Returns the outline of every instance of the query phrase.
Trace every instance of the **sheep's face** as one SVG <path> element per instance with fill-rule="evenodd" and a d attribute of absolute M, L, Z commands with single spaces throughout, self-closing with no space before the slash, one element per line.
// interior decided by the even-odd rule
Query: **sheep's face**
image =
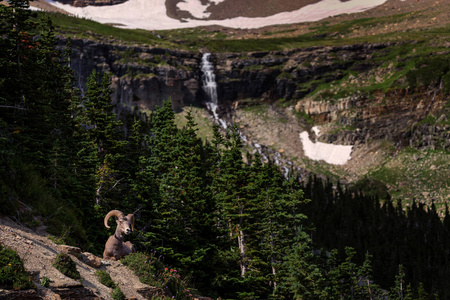
<path fill-rule="evenodd" d="M 118 228 L 120 228 L 121 233 L 126 235 L 130 234 L 133 230 L 134 224 L 134 218 L 133 214 L 128 214 L 130 215 L 118 217 L 117 220 L 116 220 Z"/>

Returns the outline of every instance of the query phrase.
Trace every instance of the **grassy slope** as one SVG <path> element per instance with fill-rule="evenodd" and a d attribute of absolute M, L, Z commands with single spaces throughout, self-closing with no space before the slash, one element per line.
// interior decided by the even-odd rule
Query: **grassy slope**
<path fill-rule="evenodd" d="M 149 31 L 137 29 L 123 29 L 100 23 L 86 19 L 81 19 L 63 14 L 59 13 L 38 12 L 38 17 L 49 15 L 53 22 L 57 33 L 64 36 L 74 38 L 83 38 L 96 40 L 101 42 L 122 44 L 133 45 L 137 44 L 142 45 L 148 45 L 153 47 L 170 48 L 178 49 L 179 46 L 167 40 L 159 38 L 157 35 Z"/>

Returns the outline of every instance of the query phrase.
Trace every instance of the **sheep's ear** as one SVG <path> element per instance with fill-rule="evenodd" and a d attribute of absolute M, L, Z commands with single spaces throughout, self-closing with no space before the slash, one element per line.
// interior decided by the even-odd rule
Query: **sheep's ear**
<path fill-rule="evenodd" d="M 134 225 L 135 219 L 134 214 L 130 214 L 127 216 L 131 221 L 131 226 L 133 232 L 134 230 Z"/>

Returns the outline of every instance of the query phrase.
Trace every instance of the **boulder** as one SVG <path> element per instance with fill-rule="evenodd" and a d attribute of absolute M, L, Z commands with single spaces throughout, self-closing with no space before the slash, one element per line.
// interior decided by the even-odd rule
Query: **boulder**
<path fill-rule="evenodd" d="M 73 255 L 77 257 L 81 254 L 81 249 L 77 247 L 65 245 L 60 245 L 60 247 L 61 251 L 66 253 L 69 254 Z"/>
<path fill-rule="evenodd" d="M 100 258 L 96 256 L 91 253 L 87 252 L 83 252 L 82 254 L 81 252 L 81 260 L 88 265 L 95 268 L 99 268 L 100 267 L 102 263 L 101 258 Z"/>

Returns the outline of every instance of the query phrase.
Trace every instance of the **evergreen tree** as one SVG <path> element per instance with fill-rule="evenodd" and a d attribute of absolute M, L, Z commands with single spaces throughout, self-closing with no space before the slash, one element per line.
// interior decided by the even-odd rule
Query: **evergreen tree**
<path fill-rule="evenodd" d="M 90 168 L 96 179 L 96 194 L 95 205 L 99 207 L 107 207 L 103 212 L 113 207 L 118 208 L 117 202 L 112 195 L 117 185 L 123 179 L 118 168 L 120 161 L 124 156 L 124 149 L 127 143 L 124 139 L 122 128 L 122 123 L 114 112 L 114 106 L 111 102 L 111 93 L 109 76 L 105 75 L 98 81 L 99 74 L 94 70 L 92 74 L 88 77 L 86 95 L 79 107 L 77 117 L 77 121 L 83 137 L 83 148 L 80 153 L 84 155 L 85 163 L 84 168 Z"/>
<path fill-rule="evenodd" d="M 310 247 L 310 241 L 307 235 L 302 231 L 300 231 L 285 262 L 285 272 L 282 273 L 285 277 L 281 283 L 282 287 L 281 291 L 284 292 L 286 298 L 290 298 L 286 291 L 288 291 L 293 294 L 293 299 L 324 299 L 329 298 L 328 291 L 324 289 L 324 280 L 322 274 L 323 270 L 320 265 L 316 265 L 316 259 Z"/>
<path fill-rule="evenodd" d="M 253 240 L 258 242 L 251 246 L 259 251 L 257 252 L 261 265 L 261 270 L 266 277 L 264 281 L 272 283 L 272 294 L 277 295 L 278 273 L 283 266 L 285 257 L 291 247 L 292 242 L 299 233 L 302 224 L 306 216 L 297 211 L 305 200 L 303 200 L 303 192 L 300 188 L 295 177 L 286 180 L 281 173 L 278 167 L 272 164 L 261 165 L 258 154 L 255 158 L 251 174 L 254 179 L 253 185 L 256 187 L 256 197 L 254 210 L 252 214 L 254 218 L 252 229 L 257 237 Z"/>

